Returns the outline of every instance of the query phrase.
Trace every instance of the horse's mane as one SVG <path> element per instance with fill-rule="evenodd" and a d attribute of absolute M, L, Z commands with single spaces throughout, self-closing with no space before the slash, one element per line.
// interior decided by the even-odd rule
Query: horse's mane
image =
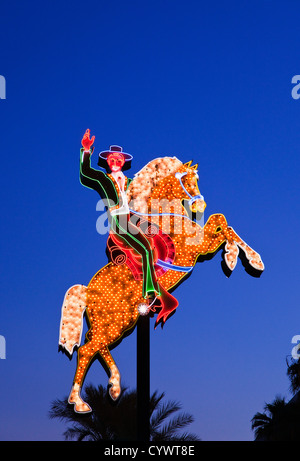
<path fill-rule="evenodd" d="M 182 162 L 175 157 L 160 157 L 151 161 L 143 167 L 140 171 L 136 173 L 127 191 L 128 202 L 133 201 L 134 205 L 133 206 L 136 211 L 141 212 L 147 212 L 147 202 L 150 197 L 153 190 L 161 180 L 170 175 L 175 174 L 182 165 Z"/>

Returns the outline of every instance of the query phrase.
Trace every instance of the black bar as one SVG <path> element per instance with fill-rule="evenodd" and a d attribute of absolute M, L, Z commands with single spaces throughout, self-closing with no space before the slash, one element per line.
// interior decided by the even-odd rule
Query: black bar
<path fill-rule="evenodd" d="M 137 441 L 150 441 L 150 320 L 148 315 L 140 316 L 137 323 Z"/>

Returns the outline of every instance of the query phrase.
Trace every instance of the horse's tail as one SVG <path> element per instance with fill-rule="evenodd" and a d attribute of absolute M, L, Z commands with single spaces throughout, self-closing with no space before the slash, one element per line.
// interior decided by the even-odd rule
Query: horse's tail
<path fill-rule="evenodd" d="M 83 317 L 87 304 L 87 287 L 83 285 L 75 285 L 68 289 L 65 295 L 61 313 L 61 317 L 59 339 L 59 345 L 67 351 L 72 356 L 75 345 L 80 346 L 83 328 Z"/>

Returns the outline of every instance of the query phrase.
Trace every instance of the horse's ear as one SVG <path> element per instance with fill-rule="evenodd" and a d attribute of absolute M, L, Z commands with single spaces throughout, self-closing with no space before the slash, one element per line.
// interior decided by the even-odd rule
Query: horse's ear
<path fill-rule="evenodd" d="M 184 163 L 185 168 L 186 167 L 190 167 L 192 163 L 192 159 L 191 161 Z"/>
<path fill-rule="evenodd" d="M 193 165 L 189 168 L 196 170 L 198 169 L 198 164 L 194 164 L 196 165 Z"/>

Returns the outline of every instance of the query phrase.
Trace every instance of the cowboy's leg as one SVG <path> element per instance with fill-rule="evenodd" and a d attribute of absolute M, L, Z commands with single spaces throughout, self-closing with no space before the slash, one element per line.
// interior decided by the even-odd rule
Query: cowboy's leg
<path fill-rule="evenodd" d="M 139 227 L 135 226 L 132 222 L 128 221 L 128 229 L 131 235 L 132 235 L 138 240 L 139 244 L 137 250 L 142 256 L 143 264 L 143 270 L 145 275 L 145 293 L 153 293 L 159 295 L 160 291 L 155 272 L 154 265 L 153 254 L 151 246 L 149 241 L 143 233 Z M 141 252 L 139 251 L 139 247 L 143 251 Z"/>
<path fill-rule="evenodd" d="M 112 230 L 119 236 L 129 245 L 135 250 L 142 256 L 143 272 L 143 296 L 146 297 L 148 293 L 153 293 L 160 294 L 160 292 L 155 273 L 154 267 L 152 250 L 150 244 L 148 240 L 140 230 L 140 229 L 129 221 L 127 223 L 126 230 L 120 223 L 119 218 L 115 216 L 112 223 Z"/>

